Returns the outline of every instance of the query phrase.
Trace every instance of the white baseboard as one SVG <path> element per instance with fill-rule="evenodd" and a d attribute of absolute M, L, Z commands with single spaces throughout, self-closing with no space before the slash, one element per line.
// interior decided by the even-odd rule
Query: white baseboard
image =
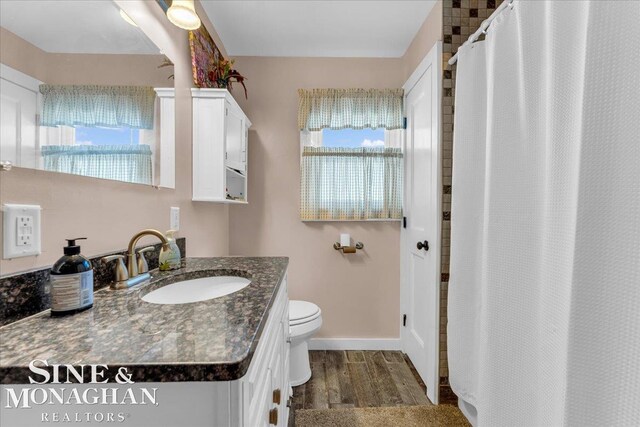
<path fill-rule="evenodd" d="M 401 343 L 399 338 L 395 339 L 377 339 L 355 338 L 312 338 L 309 342 L 309 349 L 312 350 L 401 350 Z"/>

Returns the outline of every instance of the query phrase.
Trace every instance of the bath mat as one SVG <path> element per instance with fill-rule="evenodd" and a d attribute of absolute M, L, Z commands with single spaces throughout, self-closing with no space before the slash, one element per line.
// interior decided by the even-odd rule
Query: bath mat
<path fill-rule="evenodd" d="M 466 427 L 470 425 L 457 407 L 450 405 L 417 405 L 413 406 L 354 408 L 326 409 L 301 409 L 295 411 L 295 427 L 387 427 L 391 426 L 398 427 L 438 427 L 445 426 Z"/>

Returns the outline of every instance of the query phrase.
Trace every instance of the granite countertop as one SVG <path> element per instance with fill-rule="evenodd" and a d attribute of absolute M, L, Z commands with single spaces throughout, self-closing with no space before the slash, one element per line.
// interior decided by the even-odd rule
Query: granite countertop
<path fill-rule="evenodd" d="M 227 257 L 222 258 L 186 258 L 181 269 L 168 272 L 152 271 L 152 281 L 124 290 L 101 289 L 95 293 L 93 308 L 77 314 L 63 317 L 52 317 L 48 311 L 0 328 L 0 382 L 4 384 L 29 384 L 29 363 L 35 359 L 47 360 L 49 364 L 108 364 L 110 374 L 116 374 L 119 367 L 126 367 L 135 382 L 224 381 L 238 379 L 246 373 L 270 310 L 288 265 L 288 257 Z M 213 275 L 233 275 L 249 278 L 252 282 L 239 292 L 215 299 L 193 303 L 174 305 L 159 305 L 142 301 L 141 296 L 153 290 L 176 281 Z"/>

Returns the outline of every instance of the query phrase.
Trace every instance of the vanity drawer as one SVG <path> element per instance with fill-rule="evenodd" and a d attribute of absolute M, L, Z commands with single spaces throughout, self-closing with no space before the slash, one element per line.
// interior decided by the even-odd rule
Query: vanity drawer
<path fill-rule="evenodd" d="M 262 371 L 254 388 L 255 392 L 251 398 L 249 406 L 249 414 L 250 426 L 268 426 L 270 418 L 270 411 L 274 409 L 278 412 L 277 416 L 282 417 L 282 412 L 279 408 L 279 404 L 274 401 L 279 393 L 279 402 L 282 403 L 284 394 L 283 390 L 284 386 L 283 369 L 283 348 L 279 341 L 284 340 L 280 321 L 275 331 L 274 341 L 274 345 L 270 347 L 270 351 L 267 357 L 267 368 Z"/>
<path fill-rule="evenodd" d="M 251 385 L 256 385 L 261 375 L 267 367 L 268 357 L 276 343 L 275 337 L 278 328 L 281 323 L 283 315 L 288 308 L 288 302 L 286 288 L 286 275 L 282 283 L 268 317 L 253 358 L 245 377 Z"/>
<path fill-rule="evenodd" d="M 284 339 L 281 326 L 278 329 L 278 341 L 273 355 L 271 359 L 269 371 L 271 376 L 270 380 L 271 386 L 267 391 L 265 398 L 268 406 L 268 410 L 266 414 L 269 421 L 269 425 L 283 426 L 282 421 L 284 419 L 283 402 L 285 398 L 283 370 L 283 348 L 281 343 Z"/>
<path fill-rule="evenodd" d="M 264 379 L 259 390 L 255 395 L 250 407 L 249 426 L 271 427 L 278 426 L 287 426 L 287 421 L 288 413 L 286 405 L 287 393 L 285 390 L 285 378 L 282 371 L 284 367 L 282 346 L 278 345 L 273 348 L 274 352 L 270 355 L 269 368 L 266 370 Z M 282 334 L 278 334 L 278 338 L 283 338 Z"/>
<path fill-rule="evenodd" d="M 284 321 L 288 324 L 288 301 L 285 277 L 273 305 L 247 374 L 244 378 L 244 394 L 243 399 L 248 409 L 245 418 L 245 426 L 269 426 L 270 410 L 277 409 L 278 413 L 278 425 L 287 425 L 280 422 L 285 416 L 280 407 L 284 401 L 288 400 L 289 387 L 284 375 L 284 365 L 286 338 L 288 334 L 288 326 L 286 336 Z M 280 405 L 274 404 L 274 393 L 278 389 L 280 394 Z"/>

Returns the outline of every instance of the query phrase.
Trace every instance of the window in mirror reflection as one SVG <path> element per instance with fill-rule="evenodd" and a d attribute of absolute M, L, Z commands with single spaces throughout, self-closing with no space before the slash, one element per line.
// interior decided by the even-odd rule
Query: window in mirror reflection
<path fill-rule="evenodd" d="M 75 144 L 80 145 L 139 145 L 140 137 L 141 130 L 121 128 L 93 127 L 75 127 Z"/>
<path fill-rule="evenodd" d="M 122 18 L 118 5 L 112 1 L 0 1 L 0 161 L 10 162 L 16 167 L 51 171 L 173 188 L 175 184 L 175 155 L 173 121 L 172 67 L 158 67 L 169 60 L 145 33 L 143 28 L 133 26 Z M 154 88 L 161 90 L 162 99 L 157 98 Z M 161 116 L 167 119 L 163 124 L 160 120 Z M 163 127 L 166 133 L 161 137 Z"/>
<path fill-rule="evenodd" d="M 58 127 L 41 127 L 41 147 L 43 166 L 44 170 L 143 184 L 153 184 L 153 164 L 152 160 L 155 137 L 153 130 L 96 127 L 92 128 L 86 127 L 56 126 Z"/>
<path fill-rule="evenodd" d="M 156 96 L 152 88 L 115 86 L 61 86 L 41 85 L 40 90 L 44 96 L 40 135 L 43 169 L 51 171 L 144 184 L 153 184 L 153 163 L 152 159 L 155 149 Z"/>

